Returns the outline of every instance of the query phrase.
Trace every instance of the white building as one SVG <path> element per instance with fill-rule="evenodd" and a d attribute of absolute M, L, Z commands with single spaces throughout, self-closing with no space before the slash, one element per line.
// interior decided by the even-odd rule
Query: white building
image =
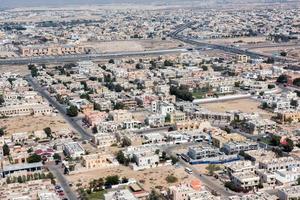
<path fill-rule="evenodd" d="M 300 186 L 291 186 L 293 187 L 282 188 L 284 189 L 279 189 L 279 196 L 280 200 L 292 200 L 296 199 L 295 200 L 300 198 Z"/>
<path fill-rule="evenodd" d="M 124 189 L 124 190 L 111 191 L 105 194 L 104 195 L 104 199 L 107 200 L 138 200 L 128 189 Z"/>
<path fill-rule="evenodd" d="M 81 156 L 85 154 L 85 151 L 83 147 L 77 142 L 71 142 L 64 144 L 64 151 L 66 155 L 72 157 L 72 158 L 76 158 Z"/>

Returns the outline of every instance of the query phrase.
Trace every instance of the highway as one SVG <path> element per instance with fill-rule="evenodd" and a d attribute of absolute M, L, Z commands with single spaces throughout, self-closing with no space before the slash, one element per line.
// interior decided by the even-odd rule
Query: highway
<path fill-rule="evenodd" d="M 187 37 L 178 34 L 181 32 L 185 29 L 196 23 L 197 22 L 189 22 L 177 28 L 176 30 L 169 34 L 169 36 L 173 38 L 181 41 L 188 44 L 194 45 L 196 50 L 200 50 L 204 47 L 207 48 L 216 49 L 235 54 L 240 54 L 250 56 L 250 57 L 255 59 L 262 58 L 273 58 L 275 61 L 280 62 L 297 62 L 297 60 L 291 58 L 278 56 L 273 56 L 266 54 L 255 52 L 247 49 L 237 48 L 239 47 L 225 45 L 208 43 L 206 42 L 200 41 L 191 37 Z"/>
<path fill-rule="evenodd" d="M 6 59 L 0 59 L 0 65 L 25 65 L 33 63 L 34 64 L 50 64 L 48 63 L 55 64 L 65 62 L 75 62 L 89 60 L 93 60 L 95 61 L 103 59 L 107 59 L 131 56 L 157 56 L 165 54 L 177 53 L 186 52 L 187 50 L 188 49 L 181 48 L 177 48 L 175 49 L 156 50 L 146 51 L 122 52 L 111 53 L 95 54 L 83 54 L 55 56 L 32 57 L 21 57 Z"/>

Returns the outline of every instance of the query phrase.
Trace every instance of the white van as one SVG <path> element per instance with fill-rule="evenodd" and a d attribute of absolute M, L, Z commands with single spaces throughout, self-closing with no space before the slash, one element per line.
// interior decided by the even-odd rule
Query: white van
<path fill-rule="evenodd" d="M 186 167 L 185 170 L 188 174 L 192 174 L 193 172 L 190 168 Z"/>

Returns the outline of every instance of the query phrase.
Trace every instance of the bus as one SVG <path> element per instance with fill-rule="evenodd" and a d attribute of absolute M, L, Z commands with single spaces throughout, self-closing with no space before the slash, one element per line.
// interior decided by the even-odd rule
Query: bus
<path fill-rule="evenodd" d="M 186 166 L 185 170 L 188 174 L 192 174 L 193 173 L 191 169 L 187 167 Z"/>

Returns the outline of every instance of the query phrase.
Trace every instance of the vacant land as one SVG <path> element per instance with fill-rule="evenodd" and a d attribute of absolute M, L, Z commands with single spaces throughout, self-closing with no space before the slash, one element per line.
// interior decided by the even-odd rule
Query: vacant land
<path fill-rule="evenodd" d="M 27 65 L 0 65 L 0 69 L 1 73 L 8 73 L 6 72 L 14 73 L 18 74 L 22 76 L 26 75 L 30 73 L 28 69 Z"/>
<path fill-rule="evenodd" d="M 111 41 L 101 42 L 87 43 L 81 44 L 86 47 L 90 47 L 94 49 L 96 52 L 101 53 L 113 52 L 134 51 L 154 50 L 178 48 L 184 44 L 182 43 L 177 41 L 171 40 L 132 40 L 128 41 Z"/>
<path fill-rule="evenodd" d="M 32 116 L 25 116 L 23 117 L 16 117 L 12 118 L 0 119 L 0 127 L 5 127 L 6 132 L 9 134 L 20 132 L 32 132 L 38 130 L 42 130 L 47 127 L 51 127 L 52 131 L 57 131 L 68 128 L 69 127 L 67 123 L 59 116 L 36 116 L 38 117 Z"/>
<path fill-rule="evenodd" d="M 78 174 L 71 175 L 67 177 L 70 183 L 71 182 L 75 184 L 80 183 L 85 186 L 93 179 L 104 178 L 111 175 L 117 175 L 120 177 L 134 178 L 136 181 L 140 182 L 142 187 L 149 192 L 152 188 L 158 187 L 156 188 L 166 188 L 172 185 L 177 184 L 181 182 L 185 182 L 189 183 L 190 181 L 194 179 L 191 175 L 187 174 L 182 167 L 178 168 L 174 166 L 167 166 L 154 168 L 141 171 L 134 171 L 128 167 L 122 166 L 118 166 L 118 167 L 106 169 L 100 169 Z M 173 175 L 178 178 L 178 182 L 170 184 L 165 180 L 168 175 Z"/>
<path fill-rule="evenodd" d="M 252 99 L 237 99 L 239 100 L 234 100 L 222 102 L 209 103 L 201 104 L 201 106 L 209 110 L 216 112 L 236 111 L 239 111 L 247 113 L 257 113 L 261 116 L 265 118 L 269 118 L 270 119 L 273 114 L 259 108 L 260 104 L 260 102 Z"/>
<path fill-rule="evenodd" d="M 266 42 L 266 37 L 239 37 L 235 38 L 231 38 L 213 39 L 209 39 L 204 41 L 207 42 L 217 44 L 232 44 L 243 45 L 251 43 L 262 43 Z"/>

